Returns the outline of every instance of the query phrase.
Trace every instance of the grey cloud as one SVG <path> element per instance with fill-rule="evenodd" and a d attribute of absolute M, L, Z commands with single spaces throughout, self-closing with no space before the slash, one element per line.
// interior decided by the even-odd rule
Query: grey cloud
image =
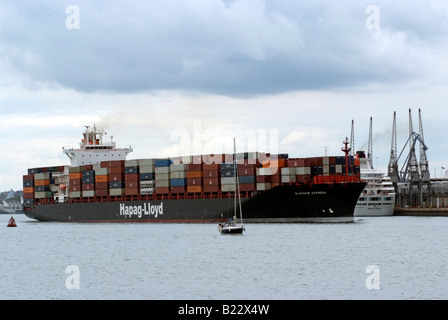
<path fill-rule="evenodd" d="M 142 92 L 154 90 L 179 90 L 220 94 L 233 96 L 271 94 L 298 90 L 342 88 L 372 83 L 402 83 L 420 78 L 433 79 L 434 66 L 431 58 L 444 50 L 438 45 L 420 35 L 424 32 L 442 30 L 446 24 L 446 12 L 417 1 L 406 1 L 404 18 L 400 15 L 401 7 L 388 1 L 375 1 L 381 10 L 382 26 L 380 32 L 365 29 L 365 9 L 369 3 L 365 1 L 347 2 L 315 1 L 309 3 L 300 1 L 270 1 L 244 0 L 224 1 L 214 0 L 188 2 L 184 1 L 130 1 L 125 4 L 121 1 L 77 1 L 80 12 L 80 30 L 67 30 L 65 26 L 65 8 L 73 3 L 66 1 L 54 2 L 41 0 L 37 1 L 15 1 L 2 6 L 0 42 L 14 50 L 0 50 L 0 54 L 16 70 L 36 81 L 54 83 L 83 92 L 105 91 L 120 92 Z M 437 44 L 442 37 L 446 44 L 447 35 L 438 31 Z M 415 20 L 408 15 L 421 11 L 421 15 Z M 412 37 L 418 37 L 419 41 L 414 42 Z"/>

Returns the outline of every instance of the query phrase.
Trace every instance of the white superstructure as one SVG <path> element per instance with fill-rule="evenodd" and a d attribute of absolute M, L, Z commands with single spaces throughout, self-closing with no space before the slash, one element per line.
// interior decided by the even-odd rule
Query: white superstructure
<path fill-rule="evenodd" d="M 361 179 L 367 182 L 367 184 L 360 196 L 355 209 L 354 216 L 390 216 L 394 214 L 395 200 L 395 190 L 391 179 L 382 172 L 371 167 L 369 159 L 365 157 L 365 153 L 358 150 L 357 155 L 360 161 L 360 165 Z"/>
<path fill-rule="evenodd" d="M 83 139 L 81 140 L 79 149 L 67 148 L 63 148 L 63 152 L 70 158 L 71 166 L 74 167 L 91 164 L 97 164 L 103 161 L 126 160 L 127 155 L 133 151 L 132 147 L 121 148 L 117 148 L 112 136 L 109 142 L 104 142 L 102 136 L 106 134 L 103 129 L 98 130 L 94 123 L 93 130 L 87 125 L 83 135 Z"/>

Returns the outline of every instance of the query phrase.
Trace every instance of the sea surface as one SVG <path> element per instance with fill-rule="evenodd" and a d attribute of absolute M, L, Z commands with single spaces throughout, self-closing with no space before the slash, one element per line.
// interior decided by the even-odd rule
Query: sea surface
<path fill-rule="evenodd" d="M 431 300 L 448 299 L 448 217 L 388 217 L 356 218 L 355 223 L 343 224 L 247 224 L 244 235 L 221 235 L 215 224 L 65 223 L 33 221 L 20 213 L 15 216 L 18 228 L 7 228 L 9 215 L 0 215 L 0 299 L 83 299 L 208 300 L 286 300 L 329 299 L 333 300 L 370 299 L 402 300 L 406 299 Z"/>

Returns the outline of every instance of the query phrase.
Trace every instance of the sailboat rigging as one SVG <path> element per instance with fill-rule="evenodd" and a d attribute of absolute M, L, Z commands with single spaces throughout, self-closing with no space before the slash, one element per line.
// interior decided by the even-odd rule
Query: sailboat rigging
<path fill-rule="evenodd" d="M 242 234 L 245 230 L 243 222 L 240 193 L 239 178 L 237 165 L 236 152 L 236 143 L 234 137 L 234 158 L 233 162 L 235 182 L 234 210 L 234 217 L 230 218 L 227 222 L 219 224 L 218 227 L 220 233 L 225 234 Z M 237 198 L 238 198 L 240 217 L 240 223 L 238 226 L 237 221 Z"/>

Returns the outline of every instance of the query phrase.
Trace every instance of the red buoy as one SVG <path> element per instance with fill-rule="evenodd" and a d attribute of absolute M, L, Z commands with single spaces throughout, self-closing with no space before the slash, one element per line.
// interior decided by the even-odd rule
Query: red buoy
<path fill-rule="evenodd" d="M 7 227 L 17 227 L 15 220 L 11 215 L 11 219 L 10 217 Z"/>

